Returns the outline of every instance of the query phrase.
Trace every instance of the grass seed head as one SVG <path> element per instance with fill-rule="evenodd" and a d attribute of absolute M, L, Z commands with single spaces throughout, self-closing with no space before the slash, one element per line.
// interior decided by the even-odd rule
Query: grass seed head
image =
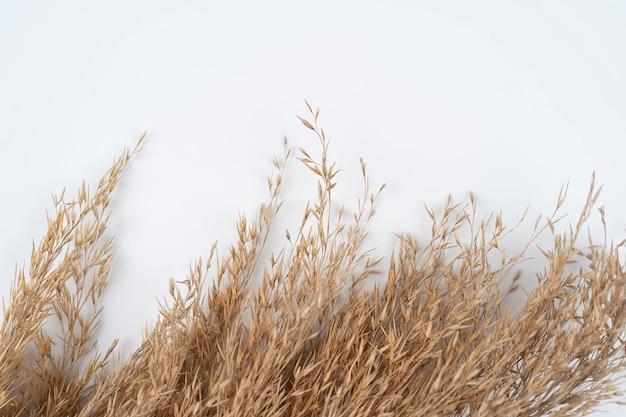
<path fill-rule="evenodd" d="M 125 151 L 100 181 L 93 195 L 83 181 L 74 201 L 54 196 L 55 213 L 48 216 L 48 231 L 37 246 L 34 242 L 29 267 L 16 271 L 0 332 L 0 414 L 4 416 L 294 416 L 539 416 L 543 415 L 576 416 L 589 412 L 601 402 L 622 397 L 617 389 L 625 368 L 626 292 L 626 265 L 621 255 L 626 241 L 616 245 L 580 244 L 579 240 L 600 194 L 593 180 L 578 222 L 566 228 L 560 210 L 567 195 L 567 186 L 559 193 L 555 211 L 547 219 L 537 218 L 527 243 L 519 253 L 508 254 L 502 240 L 517 230 L 504 224 L 500 214 L 479 220 L 476 201 L 472 193 L 466 206 L 449 199 L 441 212 L 425 207 L 431 223 L 431 238 L 421 243 L 411 235 L 399 233 L 397 247 L 390 255 L 386 283 L 367 286 L 380 264 L 366 245 L 367 229 L 383 186 L 372 194 L 364 160 L 360 159 L 364 188 L 352 217 L 332 206 L 339 169 L 329 156 L 329 139 L 319 125 L 320 110 L 307 103 L 308 117 L 297 117 L 319 142 L 321 154 L 318 159 L 302 148 L 299 160 L 318 181 L 316 198 L 305 208 L 298 229 L 285 232 L 285 244 L 264 257 L 272 225 L 282 205 L 280 194 L 286 164 L 292 152 L 285 139 L 283 156 L 272 161 L 276 173 L 268 178 L 269 198 L 254 217 L 241 216 L 236 226 L 238 238 L 221 257 L 214 244 L 207 258 L 195 261 L 184 281 L 169 280 L 169 299 L 160 303 L 158 320 L 131 357 L 111 367 L 116 341 L 101 354 L 93 340 L 112 259 L 113 242 L 105 236 L 110 196 L 128 162 L 141 146 L 144 134 L 133 151 Z M 553 246 L 540 248 L 546 263 L 533 288 L 520 279 L 526 252 L 542 233 L 551 233 Z M 517 312 L 511 311 L 504 298 L 520 289 L 527 296 Z M 53 321 L 60 330 L 58 334 L 49 332 Z"/>

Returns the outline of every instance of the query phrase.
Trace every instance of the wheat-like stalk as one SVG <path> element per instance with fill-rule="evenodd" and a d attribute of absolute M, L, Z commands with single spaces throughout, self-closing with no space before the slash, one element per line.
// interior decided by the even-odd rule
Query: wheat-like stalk
<path fill-rule="evenodd" d="M 465 205 L 448 202 L 441 214 L 427 208 L 432 224 L 430 240 L 421 245 L 411 234 L 399 235 L 397 249 L 391 254 L 386 283 L 372 285 L 371 279 L 380 264 L 366 245 L 368 223 L 382 188 L 371 192 L 365 164 L 361 161 L 364 190 L 351 217 L 332 207 L 338 169 L 329 156 L 329 141 L 319 125 L 319 111 L 306 103 L 310 116 L 300 119 L 320 142 L 321 158 L 317 160 L 301 149 L 299 159 L 318 180 L 316 198 L 306 208 L 298 229 L 286 232 L 284 245 L 266 258 L 261 256 L 281 204 L 280 191 L 286 164 L 293 150 L 285 143 L 283 158 L 274 160 L 276 173 L 268 179 L 269 198 L 252 221 L 242 216 L 237 224 L 238 239 L 223 256 L 212 246 L 206 259 L 197 260 L 184 281 L 170 281 L 170 299 L 161 304 L 158 321 L 129 359 L 114 367 L 108 363 L 116 343 L 99 355 L 93 339 L 112 256 L 112 240 L 105 237 L 109 196 L 143 137 L 133 151 L 125 151 L 100 182 L 93 196 L 84 184 L 74 200 L 54 199 L 56 212 L 49 216 L 47 235 L 33 248 L 29 269 L 16 272 L 0 333 L 0 415 L 5 416 L 186 416 L 577 416 L 593 410 L 600 402 L 621 397 L 617 389 L 625 368 L 626 298 L 625 262 L 619 256 L 625 244 L 577 244 L 599 195 L 593 181 L 579 220 L 562 234 L 556 230 L 567 189 L 561 190 L 555 211 L 547 220 L 537 219 L 525 249 L 510 256 L 498 243 L 516 229 L 506 227 L 498 215 L 481 221 L 473 195 Z M 541 249 L 546 263 L 534 289 L 524 289 L 518 278 L 527 251 L 541 233 L 552 233 L 553 247 Z M 527 292 L 520 310 L 512 312 L 504 299 L 513 291 Z M 51 334 L 46 322 L 57 320 L 62 334 Z"/>

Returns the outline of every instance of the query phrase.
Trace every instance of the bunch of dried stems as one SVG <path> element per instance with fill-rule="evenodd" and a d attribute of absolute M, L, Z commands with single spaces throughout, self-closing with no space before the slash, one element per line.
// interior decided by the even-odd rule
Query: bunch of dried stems
<path fill-rule="evenodd" d="M 285 142 L 284 158 L 273 160 L 277 172 L 268 179 L 270 195 L 253 222 L 242 216 L 237 224 L 238 238 L 225 256 L 219 256 L 214 244 L 207 258 L 197 260 L 184 281 L 170 281 L 171 299 L 161 304 L 158 320 L 135 352 L 120 364 L 111 363 L 115 343 L 100 354 L 93 338 L 101 309 L 100 303 L 112 260 L 112 240 L 103 236 L 107 224 L 110 196 L 128 162 L 143 142 L 143 136 L 133 151 L 126 151 L 101 180 L 93 196 L 84 184 L 74 199 L 54 198 L 56 213 L 48 217 L 48 231 L 37 247 L 34 243 L 29 267 L 16 271 L 0 334 L 0 416 L 143 416 L 578 416 L 589 412 L 602 401 L 622 398 L 617 389 L 625 368 L 626 300 L 626 271 L 619 254 L 625 243 L 576 245 L 599 194 L 593 182 L 579 220 L 562 234 L 555 231 L 566 192 L 562 190 L 555 212 L 547 220 L 537 219 L 526 249 L 509 257 L 498 244 L 510 231 L 498 216 L 480 221 L 474 197 L 465 205 L 447 203 L 442 213 L 427 209 L 432 222 L 432 238 L 422 246 L 410 235 L 400 235 L 397 249 L 392 253 L 386 282 L 374 285 L 370 282 L 379 262 L 364 245 L 379 191 L 371 194 L 365 165 L 361 160 L 364 191 L 354 215 L 344 219 L 343 209 L 333 210 L 331 198 L 339 169 L 329 160 L 327 136 L 318 125 L 319 110 L 307 105 L 310 117 L 300 119 L 322 144 L 320 162 L 301 149 L 300 161 L 318 178 L 317 199 L 306 207 L 299 230 L 286 234 L 283 248 L 266 258 L 260 256 L 281 203 L 279 193 L 286 163 L 292 151 Z M 521 310 L 513 314 L 502 301 L 511 291 L 525 291 L 519 284 L 519 266 L 539 234 L 552 232 L 553 247 L 541 249 L 546 261 L 535 288 L 526 292 Z M 60 334 L 49 332 L 56 320 Z"/>

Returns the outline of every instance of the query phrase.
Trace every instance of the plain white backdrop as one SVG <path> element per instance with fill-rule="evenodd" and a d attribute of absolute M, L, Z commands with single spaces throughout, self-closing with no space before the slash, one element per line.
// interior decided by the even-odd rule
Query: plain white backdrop
<path fill-rule="evenodd" d="M 66 190 L 71 196 L 84 178 L 92 187 L 125 147 L 132 147 L 142 132 L 148 130 L 148 140 L 125 174 L 113 198 L 110 231 L 117 235 L 115 260 L 106 297 L 99 339 L 104 347 L 118 337 L 123 357 L 137 347 L 144 327 L 155 320 L 159 300 L 166 296 L 169 278 L 184 279 L 191 261 L 206 254 L 216 239 L 223 252 L 235 236 L 234 224 L 240 212 L 252 216 L 267 197 L 265 177 L 272 173 L 272 156 L 281 154 L 283 135 L 294 145 L 318 154 L 317 142 L 294 115 L 306 116 L 305 99 L 321 109 L 320 123 L 331 138 L 331 155 L 342 169 L 337 197 L 349 207 L 361 194 L 359 157 L 365 158 L 374 189 L 387 182 L 372 228 L 372 241 L 379 256 L 386 256 L 394 245 L 394 233 L 410 232 L 425 236 L 429 227 L 422 204 L 440 208 L 448 195 L 461 202 L 473 191 L 483 212 L 503 210 L 505 222 L 514 223 L 528 206 L 530 220 L 552 211 L 561 185 L 569 181 L 568 211 L 573 222 L 583 205 L 593 171 L 604 186 L 600 204 L 606 206 L 609 237 L 618 241 L 626 237 L 626 163 L 626 3 L 619 1 L 473 1 L 319 1 L 315 2 L 269 1 L 148 0 L 95 2 L 64 0 L 52 2 L 0 0 L 0 293 L 6 296 L 16 267 L 28 262 L 32 239 L 38 242 L 46 228 L 45 210 L 52 208 L 50 195 Z M 284 193 L 286 201 L 279 228 L 299 220 L 304 200 L 315 197 L 314 181 L 297 160 L 290 161 Z M 523 227 L 510 243 L 512 251 L 529 235 Z M 607 405 L 605 416 L 623 415 L 624 411 Z M 590 222 L 595 236 L 601 232 L 598 221 Z"/>

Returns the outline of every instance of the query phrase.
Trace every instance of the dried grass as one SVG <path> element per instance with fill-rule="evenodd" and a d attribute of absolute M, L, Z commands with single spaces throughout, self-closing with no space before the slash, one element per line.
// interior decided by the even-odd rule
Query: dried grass
<path fill-rule="evenodd" d="M 602 401 L 622 398 L 617 389 L 625 368 L 626 290 L 625 264 L 618 253 L 625 243 L 577 246 L 599 194 L 593 182 L 578 222 L 562 233 L 556 232 L 566 192 L 562 190 L 555 212 L 546 220 L 536 219 L 533 234 L 524 251 L 510 256 L 497 244 L 510 232 L 498 215 L 481 222 L 473 196 L 465 206 L 448 201 L 442 214 L 426 209 L 432 221 L 432 239 L 421 246 L 411 235 L 400 235 L 396 251 L 392 254 L 386 283 L 370 284 L 379 262 L 365 246 L 368 224 L 381 189 L 372 194 L 362 161 L 364 192 L 352 217 L 333 210 L 332 197 L 338 169 L 329 159 L 327 138 L 318 125 L 319 111 L 306 104 L 311 116 L 300 119 L 321 143 L 321 161 L 301 150 L 300 160 L 318 179 L 317 198 L 307 206 L 298 230 L 286 233 L 284 247 L 267 258 L 260 257 L 281 203 L 280 192 L 285 165 L 292 151 L 286 144 L 283 158 L 274 160 L 276 174 L 268 180 L 270 196 L 253 221 L 241 217 L 237 225 L 238 239 L 223 258 L 213 246 L 207 259 L 198 259 L 185 280 L 170 283 L 171 298 L 162 304 L 157 322 L 134 353 L 117 367 L 109 363 L 116 344 L 98 354 L 93 336 L 112 257 L 112 240 L 104 238 L 110 196 L 127 164 L 143 141 L 143 136 L 133 151 L 126 151 L 101 180 L 93 196 L 84 184 L 74 200 L 54 199 L 56 212 L 48 218 L 48 232 L 32 252 L 30 266 L 16 273 L 0 334 L 0 415 L 5 416 L 418 416 L 578 416 L 589 412 Z M 546 266 L 515 315 L 503 301 L 510 292 L 520 291 L 519 272 L 526 251 L 543 232 L 553 234 L 553 247 L 542 249 Z M 62 330 L 59 335 L 49 334 L 50 321 L 56 320 Z"/>

